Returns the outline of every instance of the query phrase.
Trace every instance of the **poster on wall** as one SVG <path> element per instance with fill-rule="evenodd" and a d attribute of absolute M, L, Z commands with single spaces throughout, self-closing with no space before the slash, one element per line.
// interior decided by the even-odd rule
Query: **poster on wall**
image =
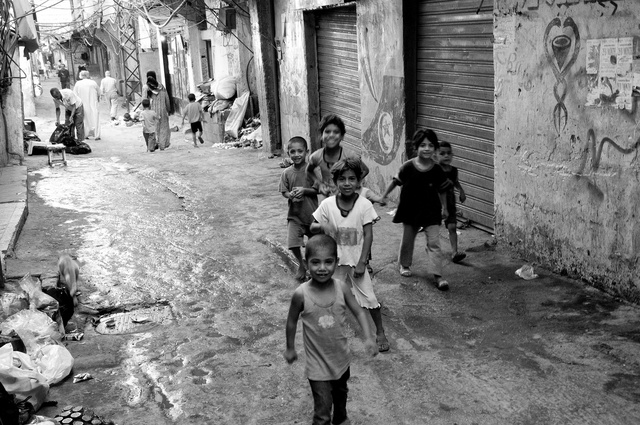
<path fill-rule="evenodd" d="M 634 68 L 634 40 L 631 36 L 624 38 L 614 38 L 587 40 L 586 69 L 588 77 L 586 106 L 605 107 L 612 107 L 632 111 L 634 107 L 633 92 L 636 79 L 633 70 L 640 71 L 638 67 Z M 636 80 L 640 83 L 640 74 Z"/>

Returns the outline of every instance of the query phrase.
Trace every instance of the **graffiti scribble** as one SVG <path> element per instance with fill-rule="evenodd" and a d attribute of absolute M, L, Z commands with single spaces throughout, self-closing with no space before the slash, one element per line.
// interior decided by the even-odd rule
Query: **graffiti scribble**
<path fill-rule="evenodd" d="M 630 154 L 637 150 L 640 146 L 640 137 L 633 145 L 628 148 L 624 148 L 619 145 L 609 137 L 604 137 L 596 147 L 596 137 L 594 129 L 590 129 L 588 132 L 587 141 L 582 151 L 580 164 L 576 173 L 577 176 L 583 176 L 590 150 L 591 152 L 591 167 L 590 172 L 598 171 L 602 152 L 605 143 L 609 144 L 618 151 L 626 155 Z M 571 142 L 574 143 L 580 139 L 573 135 L 571 137 Z"/>
<path fill-rule="evenodd" d="M 566 127 L 568 119 L 568 112 L 564 102 L 566 95 L 567 84 L 565 77 L 569 69 L 576 60 L 580 50 L 580 37 L 578 28 L 574 21 L 571 17 L 566 18 L 563 24 L 560 18 L 556 17 L 548 25 L 544 34 L 544 42 L 546 55 L 556 79 L 554 86 L 554 96 L 557 102 L 553 111 L 553 116 L 554 126 L 558 134 Z M 550 38 L 550 32 L 557 27 L 554 38 Z"/>

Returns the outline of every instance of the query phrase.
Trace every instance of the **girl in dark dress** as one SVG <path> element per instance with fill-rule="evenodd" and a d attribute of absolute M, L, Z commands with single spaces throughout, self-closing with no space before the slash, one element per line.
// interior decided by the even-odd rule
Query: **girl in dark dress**
<path fill-rule="evenodd" d="M 403 164 L 383 195 L 383 203 L 396 186 L 402 186 L 399 204 L 393 222 L 403 224 L 403 233 L 399 256 L 400 274 L 406 277 L 411 276 L 411 268 L 415 238 L 421 228 L 424 228 L 427 241 L 427 250 L 438 289 L 447 291 L 449 284 L 442 276 L 442 257 L 439 242 L 439 232 L 442 219 L 448 216 L 446 197 L 446 192 L 451 184 L 447 179 L 443 170 L 435 161 L 435 154 L 439 146 L 438 139 L 434 131 L 421 129 L 416 132 L 413 137 L 413 146 L 417 152 L 417 156 Z"/>

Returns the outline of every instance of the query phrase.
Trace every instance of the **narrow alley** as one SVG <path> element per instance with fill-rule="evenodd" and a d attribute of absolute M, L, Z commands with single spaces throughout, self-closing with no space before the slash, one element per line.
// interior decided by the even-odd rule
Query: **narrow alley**
<path fill-rule="evenodd" d="M 94 152 L 87 155 L 69 155 L 68 166 L 49 167 L 42 151 L 28 157 L 30 212 L 13 256 L 7 259 L 8 275 L 17 278 L 27 271 L 39 277 L 55 276 L 58 253 L 76 254 L 81 265 L 81 305 L 72 322 L 85 332 L 83 340 L 66 342 L 75 360 L 73 374 L 90 373 L 94 379 L 74 384 L 70 378 L 51 388 L 48 399 L 58 401 L 58 407 L 45 407 L 39 413 L 54 416 L 62 405 L 82 405 L 121 424 L 283 424 L 308 423 L 313 403 L 300 361 L 289 367 L 282 358 L 286 314 L 290 296 L 297 283 L 276 245 L 284 243 L 286 203 L 277 191 L 280 157 L 270 158 L 258 149 L 217 149 L 209 143 L 194 149 L 182 132 L 172 132 L 171 149 L 146 153 L 140 125 L 129 127 L 110 125 L 105 104 L 101 104 L 103 140 L 87 140 Z M 398 276 L 395 259 L 400 233 L 388 214 L 394 206 L 376 207 L 383 220 L 376 224 L 372 266 L 392 349 L 372 359 L 366 357 L 356 327 L 351 326 L 353 359 L 349 409 L 352 424 L 635 424 L 640 420 L 638 308 L 538 267 L 539 279 L 523 281 L 513 273 L 522 264 L 505 246 L 495 245 L 490 235 L 474 229 L 461 229 L 461 243 L 470 256 L 460 265 L 446 264 L 452 289 L 444 294 L 427 282 L 423 251 L 416 249 L 415 274 L 409 279 Z M 44 95 L 37 99 L 37 130 L 45 138 L 53 129 L 53 102 Z M 153 319 L 144 325 L 122 319 L 114 331 L 95 325 L 95 318 L 121 312 Z"/>

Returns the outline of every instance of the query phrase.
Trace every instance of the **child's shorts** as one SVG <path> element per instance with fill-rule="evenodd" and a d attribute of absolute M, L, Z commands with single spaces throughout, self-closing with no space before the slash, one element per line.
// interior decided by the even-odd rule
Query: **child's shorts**
<path fill-rule="evenodd" d="M 297 222 L 293 220 L 288 220 L 288 236 L 287 245 L 289 249 L 294 248 L 300 247 L 304 246 L 304 235 L 308 238 L 312 237 L 313 235 L 310 230 L 310 225 L 304 225 Z"/>
<path fill-rule="evenodd" d="M 366 269 L 362 277 L 358 278 L 354 278 L 355 267 L 344 265 L 339 265 L 333 275 L 334 278 L 343 281 L 349 285 L 359 305 L 364 308 L 371 309 L 375 309 L 381 307 L 373 291 L 373 286 L 372 281 L 368 272 Z"/>
<path fill-rule="evenodd" d="M 203 130 L 202 125 L 200 121 L 198 121 L 196 122 L 190 123 L 191 130 L 194 134 L 198 131 L 202 132 L 203 134 Z"/>

